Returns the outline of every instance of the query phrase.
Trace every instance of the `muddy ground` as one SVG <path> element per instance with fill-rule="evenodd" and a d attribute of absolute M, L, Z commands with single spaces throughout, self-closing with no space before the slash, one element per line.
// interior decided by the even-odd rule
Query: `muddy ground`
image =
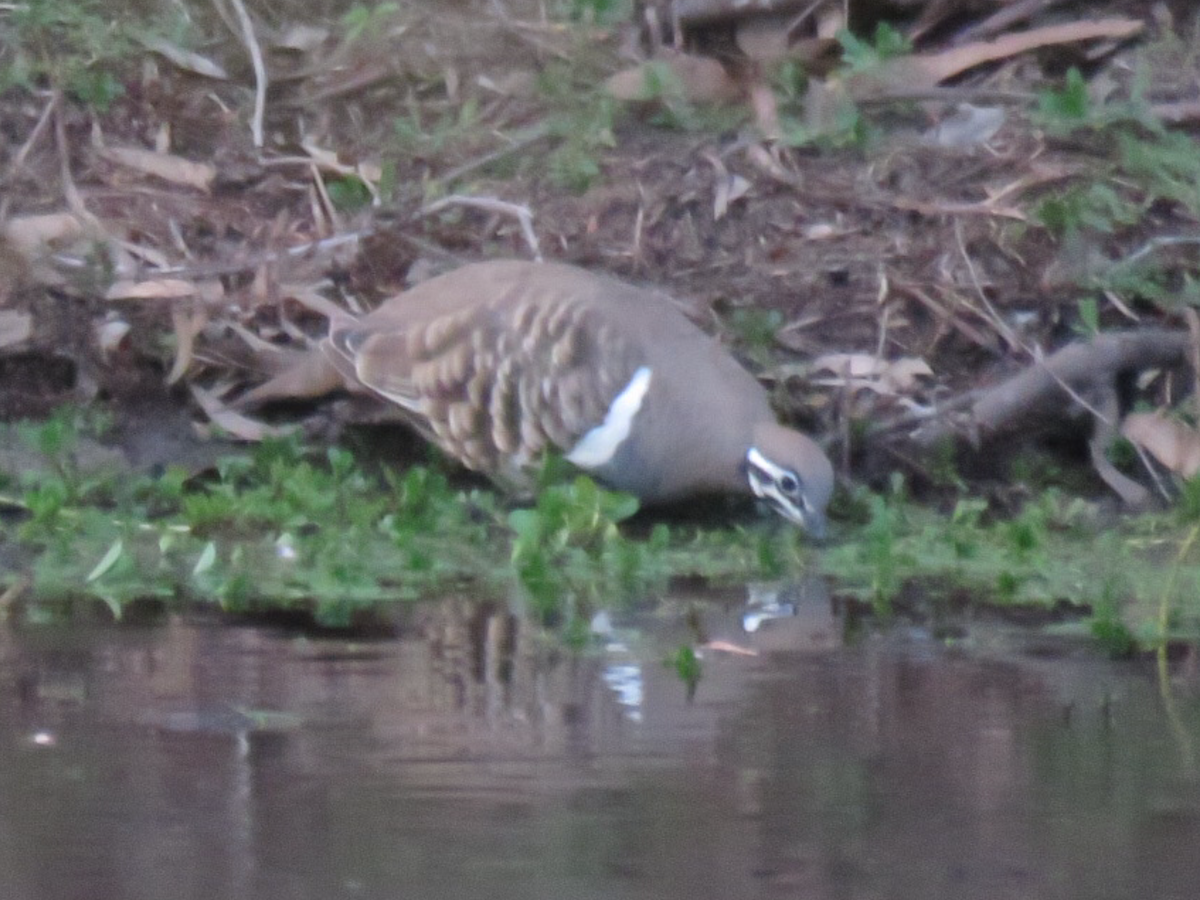
<path fill-rule="evenodd" d="M 125 451 L 136 464 L 202 456 L 214 417 L 223 431 L 254 438 L 258 423 L 222 416 L 223 404 L 270 369 L 271 347 L 298 345 L 322 329 L 321 303 L 365 309 L 422 276 L 472 259 L 533 254 L 519 216 L 476 203 L 490 197 L 527 211 L 542 254 L 671 290 L 774 385 L 783 414 L 838 443 L 853 433 L 850 422 L 877 422 L 944 402 L 1016 372 L 1088 327 L 1178 326 L 1182 307 L 1095 278 L 1132 254 L 1150 252 L 1181 291 L 1197 267 L 1195 246 L 1165 240 L 1196 233 L 1194 207 L 1143 191 L 1112 166 L 1112 136 L 1099 129 L 1056 130 L 1037 114 L 1040 96 L 1063 89 L 1074 66 L 1098 104 L 1139 97 L 1177 115 L 1170 132 L 1191 135 L 1200 75 L 1200 48 L 1189 2 L 850 4 L 851 25 L 867 40 L 880 20 L 914 39 L 913 54 L 927 58 L 965 43 L 964 36 L 992 22 L 989 40 L 1041 27 L 1129 19 L 1139 26 L 1130 38 L 1068 41 L 995 59 L 933 85 L 897 78 L 883 91 L 851 92 L 857 124 L 843 131 L 815 114 L 813 86 L 841 88 L 846 64 L 828 39 L 807 85 L 798 87 L 795 60 L 762 60 L 730 48 L 728 24 L 665 38 L 720 57 L 733 89 L 728 99 L 687 82 L 646 101 L 610 100 L 604 80 L 641 63 L 653 43 L 640 21 L 580 22 L 563 13 L 591 4 L 409 2 L 366 19 L 339 3 L 250 5 L 251 39 L 231 10 L 226 22 L 197 7 L 183 57 L 137 43 L 107 64 L 118 76 L 121 92 L 104 105 L 79 99 L 50 66 L 0 95 L 0 314 L 0 419 L 40 418 L 62 403 L 102 404 L 114 412 Z M 1139 214 L 1055 225 L 1046 207 L 1100 182 Z M 832 353 L 857 354 L 864 373 L 812 365 Z M 256 105 L 254 46 L 262 53 L 270 84 Z M 5 65 L 20 57 L 12 11 L 7 13 Z M 275 425 L 310 415 L 305 407 L 273 411 Z M 1020 5 L 1027 15 L 997 27 L 996 14 Z M 200 73 L 198 58 L 222 67 L 223 78 Z M 255 110 L 262 113 L 262 147 L 255 146 Z M 972 109 L 986 109 L 986 126 L 971 125 Z M 797 127 L 830 133 L 797 141 Z M 794 37 L 817 40 L 805 22 Z M 760 108 L 764 85 L 776 109 Z M 777 125 L 784 139 L 763 139 Z"/>

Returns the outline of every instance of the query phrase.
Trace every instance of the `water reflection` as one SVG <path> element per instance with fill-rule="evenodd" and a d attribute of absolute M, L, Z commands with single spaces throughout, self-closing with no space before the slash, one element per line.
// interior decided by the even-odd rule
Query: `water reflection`
<path fill-rule="evenodd" d="M 1013 650 L 1002 629 L 972 625 L 964 649 L 948 649 L 918 627 L 868 635 L 845 647 L 835 603 L 813 588 L 676 605 L 677 614 L 596 622 L 596 647 L 584 656 L 564 652 L 508 610 L 462 599 L 408 609 L 396 640 L 358 643 L 175 620 L 156 628 L 33 628 L 0 632 L 0 898 L 197 898 L 864 897 L 1196 897 L 1200 875 L 1200 792 L 1161 704 L 1151 666 L 1106 663 L 1085 652 L 1051 655 Z M 702 642 L 703 676 L 693 702 L 666 660 L 681 644 Z M 1178 727 L 1196 736 L 1200 712 L 1194 677 L 1177 686 Z"/>

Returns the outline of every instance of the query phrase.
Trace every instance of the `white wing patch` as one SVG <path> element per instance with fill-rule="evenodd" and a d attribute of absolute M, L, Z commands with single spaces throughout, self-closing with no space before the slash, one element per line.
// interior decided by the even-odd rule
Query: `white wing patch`
<path fill-rule="evenodd" d="M 565 457 L 568 461 L 585 470 L 600 468 L 611 460 L 623 442 L 628 438 L 635 418 L 640 409 L 650 385 L 652 373 L 650 367 L 642 366 L 634 374 L 627 385 L 612 402 L 603 422 L 587 432 Z"/>

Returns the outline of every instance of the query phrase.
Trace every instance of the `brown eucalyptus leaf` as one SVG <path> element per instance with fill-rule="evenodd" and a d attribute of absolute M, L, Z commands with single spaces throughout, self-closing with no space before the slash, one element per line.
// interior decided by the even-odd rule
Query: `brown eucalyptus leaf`
<path fill-rule="evenodd" d="M 32 316 L 28 313 L 15 310 L 0 310 L 0 348 L 12 346 L 25 342 L 32 334 L 33 328 Z"/>
<path fill-rule="evenodd" d="M 114 283 L 106 292 L 105 300 L 154 299 L 178 299 L 195 295 L 197 291 L 195 284 L 189 281 L 181 279 L 165 278 L 141 281 L 121 280 Z"/>
<path fill-rule="evenodd" d="M 1168 418 L 1160 413 L 1132 413 L 1125 418 L 1121 430 L 1123 436 L 1149 453 L 1169 470 L 1188 479 L 1200 471 L 1200 432 L 1175 419 Z"/>
<path fill-rule="evenodd" d="M 100 156 L 117 164 L 172 183 L 195 188 L 208 194 L 216 175 L 216 168 L 206 163 L 196 162 L 176 155 L 130 147 L 101 147 L 96 149 Z"/>
<path fill-rule="evenodd" d="M 605 88 L 616 99 L 628 101 L 646 101 L 659 99 L 677 86 L 686 100 L 699 103 L 733 103 L 742 97 L 742 89 L 717 59 L 665 50 L 658 58 L 615 74 L 606 81 Z"/>

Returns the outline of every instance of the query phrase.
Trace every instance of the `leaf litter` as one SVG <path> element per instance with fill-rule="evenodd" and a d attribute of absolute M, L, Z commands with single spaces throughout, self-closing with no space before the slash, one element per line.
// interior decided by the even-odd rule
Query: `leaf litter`
<path fill-rule="evenodd" d="M 52 78 L 0 94 L 0 114 L 13 141 L 1 148 L 0 263 L 6 267 L 4 353 L 53 355 L 88 373 L 74 393 L 131 402 L 123 392 L 186 390 L 196 416 L 250 441 L 273 431 L 232 414 L 226 403 L 272 370 L 271 354 L 318 336 L 334 311 L 366 309 L 420 277 L 477 257 L 547 255 L 671 290 L 765 371 L 787 369 L 781 407 L 824 433 L 839 434 L 838 415 L 864 416 L 880 439 L 896 439 L 917 408 L 937 415 L 1033 366 L 1084 326 L 1080 298 L 1098 296 L 1096 322 L 1126 324 L 1131 310 L 1169 327 L 1174 307 L 1139 284 L 1097 284 L 1094 273 L 1143 245 L 1193 234 L 1198 210 L 1175 194 L 1152 195 L 1117 171 L 1095 122 L 1079 122 L 1085 139 L 1067 140 L 1036 115 L 1039 97 L 1064 95 L 1064 66 L 1081 66 L 1129 118 L 1169 128 L 1196 99 L 1178 67 L 1200 71 L 1194 54 L 1169 49 L 1195 38 L 1185 5 L 1111 2 L 1064 10 L 1061 4 L 930 3 L 914 16 L 885 19 L 866 3 L 774 4 L 776 19 L 724 18 L 728 4 L 654 4 L 656 19 L 570 22 L 546 17 L 542 3 L 514 1 L 470 9 L 431 2 L 358 8 L 340 19 L 285 2 L 268 15 L 234 2 L 223 19 L 194 13 L 201 40 L 190 44 L 142 34 L 149 57 L 121 67 L 124 92 L 103 112 L 65 94 Z M 1177 358 L 1136 360 L 1153 404 L 1170 405 L 1169 370 L 1187 362 L 1186 347 Z M 1184 288 L 1197 267 L 1183 251 L 1159 260 L 1169 283 Z M 128 327 L 94 366 L 103 324 L 115 310 Z M 742 328 L 735 312 L 771 311 L 767 330 Z M 1154 204 L 1154 215 L 1121 216 L 1120 205 Z M 846 360 L 857 375 L 816 365 L 814 358 Z M 65 399 L 58 388 L 45 397 L 47 408 Z"/>

